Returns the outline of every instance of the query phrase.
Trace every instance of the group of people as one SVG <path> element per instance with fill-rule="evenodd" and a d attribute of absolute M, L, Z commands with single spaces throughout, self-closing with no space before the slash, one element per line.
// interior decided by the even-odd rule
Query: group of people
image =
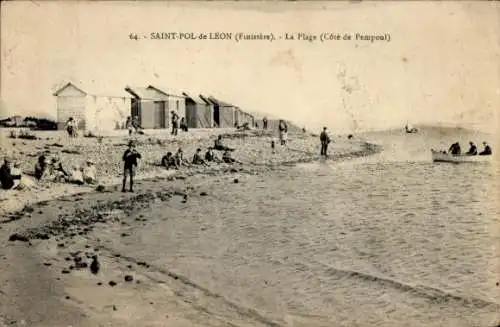
<path fill-rule="evenodd" d="M 203 156 L 202 148 L 198 148 L 193 156 L 191 163 L 184 158 L 184 153 L 182 149 L 183 148 L 179 148 L 175 155 L 171 152 L 169 152 L 162 158 L 161 163 L 165 168 L 170 169 L 177 169 L 183 166 L 200 165 L 207 165 L 210 163 L 228 163 L 226 164 L 240 163 L 232 157 L 231 153 L 235 149 L 227 147 L 223 144 L 221 135 L 219 135 L 215 141 L 213 147 L 209 147 Z M 215 151 L 222 151 L 223 153 L 222 158 L 219 158 Z"/>
<path fill-rule="evenodd" d="M 224 145 L 222 141 L 222 135 L 219 135 L 215 141 L 214 146 L 208 148 L 204 156 L 203 156 L 201 148 L 198 148 L 193 156 L 191 163 L 186 159 L 182 148 L 178 149 L 174 156 L 173 152 L 169 152 L 161 158 L 161 165 L 167 169 L 178 169 L 182 167 L 189 167 L 193 165 L 209 165 L 209 163 L 222 163 L 231 164 L 240 162 L 233 158 L 231 154 L 234 149 Z M 122 157 L 124 165 L 124 169 L 122 185 L 122 192 L 127 192 L 127 179 L 129 182 L 128 192 L 133 192 L 134 178 L 139 159 L 142 159 L 142 155 L 137 151 L 135 142 L 131 140 L 128 144 L 128 147 Z M 218 157 L 215 151 L 223 151 L 222 159 Z"/>
<path fill-rule="evenodd" d="M 80 185 L 87 184 L 93 185 L 97 183 L 97 170 L 93 160 L 87 160 L 85 165 L 81 166 L 74 165 L 69 172 L 63 166 L 60 159 L 56 156 L 49 160 L 44 155 L 40 155 L 36 162 L 32 176 L 38 181 L 66 182 Z M 23 175 L 19 163 L 14 163 L 11 158 L 6 157 L 3 164 L 0 168 L 0 181 L 2 189 L 6 190 L 13 189 L 21 189 L 32 184 L 29 180 L 28 176 Z"/>
<path fill-rule="evenodd" d="M 477 147 L 474 143 L 474 142 L 470 141 L 469 144 L 470 145 L 469 150 L 464 154 L 469 155 L 491 155 L 492 151 L 491 147 L 487 142 L 483 142 L 484 150 L 478 153 Z M 450 147 L 448 151 L 450 154 L 455 155 L 461 155 L 461 148 L 459 142 L 454 142 Z"/>

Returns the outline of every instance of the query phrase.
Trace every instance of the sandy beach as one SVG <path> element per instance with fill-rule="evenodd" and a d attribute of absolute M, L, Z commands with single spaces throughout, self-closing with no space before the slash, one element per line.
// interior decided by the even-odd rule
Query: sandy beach
<path fill-rule="evenodd" d="M 218 197 L 218 189 L 241 194 L 263 191 L 249 186 L 255 179 L 286 172 L 289 165 L 320 160 L 318 137 L 305 133 L 290 134 L 288 145 L 271 150 L 271 140 L 277 138 L 274 132 L 221 130 L 193 130 L 173 138 L 165 131 L 133 136 L 143 157 L 139 165 L 135 193 L 119 193 L 122 167 L 121 156 L 129 139 L 128 135 L 112 135 L 101 138 L 79 138 L 71 141 L 62 133 L 37 133 L 38 140 L 2 139 L 3 144 L 11 143 L 6 153 L 3 145 L 1 156 L 8 155 L 22 163 L 23 172 L 32 171 L 38 154 L 59 155 L 66 166 L 92 159 L 98 167 L 100 183 L 105 188 L 99 192 L 92 187 L 53 183 L 36 186 L 28 190 L 1 192 L 0 234 L 4 244 L 0 253 L 2 286 L 0 290 L 0 322 L 7 326 L 283 326 L 293 322 L 286 317 L 263 313 L 240 301 L 227 298 L 212 290 L 209 284 L 200 284 L 186 276 L 162 265 L 156 265 L 149 252 L 159 250 L 151 248 L 148 242 L 158 245 L 154 228 L 172 228 L 170 233 L 183 233 L 170 226 L 171 218 L 181 217 L 189 224 L 200 224 L 200 233 L 206 233 L 218 223 L 212 206 L 237 205 L 230 196 Z M 169 172 L 158 165 L 163 155 L 182 147 L 189 160 L 199 146 L 204 150 L 211 145 L 218 134 L 223 134 L 224 142 L 235 149 L 233 157 L 243 164 L 216 164 L 206 167 L 191 167 Z M 379 147 L 354 138 L 333 135 L 329 161 L 339 161 L 369 155 L 380 151 Z M 88 268 L 94 255 L 98 256 L 101 268 L 98 274 L 92 274 Z M 293 317 L 294 326 L 308 325 L 300 323 L 300 317 Z M 168 208 L 168 212 L 156 212 L 156 208 Z M 244 205 L 239 214 L 245 215 Z"/>

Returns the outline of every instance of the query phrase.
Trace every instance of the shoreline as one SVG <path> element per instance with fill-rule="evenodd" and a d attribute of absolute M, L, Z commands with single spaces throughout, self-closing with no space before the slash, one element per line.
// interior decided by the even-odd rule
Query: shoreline
<path fill-rule="evenodd" d="M 60 195 L 49 193 L 46 200 L 34 201 L 6 215 L 0 226 L 0 234 L 6 244 L 0 252 L 0 257 L 5 264 L 0 270 L 0 280 L 4 286 L 0 289 L 0 299 L 4 304 L 0 311 L 0 323 L 16 326 L 29 325 L 53 327 L 61 326 L 162 326 L 164 322 L 174 326 L 283 326 L 288 324 L 281 318 L 257 311 L 250 306 L 221 296 L 210 288 L 174 269 L 157 267 L 146 254 L 142 255 L 117 246 L 139 231 L 159 223 L 159 217 L 150 211 L 160 204 L 166 205 L 175 217 L 184 216 L 191 206 L 212 200 L 222 205 L 228 200 L 217 198 L 217 189 L 228 187 L 244 190 L 246 181 L 265 174 L 284 173 L 292 165 L 320 160 L 320 156 L 313 153 L 318 143 L 316 137 L 297 134 L 286 148 L 279 148 L 274 155 L 262 147 L 268 145 L 272 135 L 225 139 L 229 146 L 246 146 L 245 151 L 236 151 L 235 158 L 246 163 L 239 165 L 222 165 L 184 169 L 177 171 L 158 170 L 153 166 L 144 169 L 143 174 L 138 174 L 136 193 L 122 193 L 111 178 L 101 193 L 92 188 L 73 187 L 76 192 Z M 333 162 L 374 154 L 382 150 L 379 146 L 360 140 L 348 141 L 335 137 L 329 160 Z M 98 255 L 102 270 L 97 276 L 90 274 L 88 267 L 93 255 Z M 210 137 L 203 140 L 189 140 L 191 150 L 196 149 L 201 141 L 207 143 Z M 264 160 L 259 161 L 260 151 L 266 151 Z M 86 266 L 78 266 L 84 261 Z M 286 319 L 299 319 L 291 316 Z"/>
<path fill-rule="evenodd" d="M 148 161 L 140 163 L 135 181 L 148 181 L 157 179 L 164 180 L 169 180 L 196 175 L 211 175 L 218 172 L 224 173 L 233 170 L 243 169 L 258 173 L 272 169 L 277 169 L 298 164 L 316 162 L 322 160 L 333 162 L 368 156 L 382 152 L 382 146 L 362 140 L 349 141 L 348 145 L 353 149 L 343 149 L 338 152 L 335 151 L 335 142 L 330 147 L 332 154 L 326 159 L 312 152 L 311 146 L 316 138 L 315 134 L 307 134 L 291 134 L 292 138 L 305 139 L 310 144 L 298 148 L 288 145 L 283 149 L 277 149 L 286 151 L 290 153 L 276 153 L 277 160 L 268 162 L 251 161 L 246 158 L 241 164 L 230 165 L 226 164 L 217 164 L 217 166 L 186 168 L 184 167 L 178 170 L 167 170 L 156 162 Z M 100 178 L 99 184 L 94 186 L 86 185 L 76 185 L 68 183 L 48 183 L 42 191 L 38 186 L 33 189 L 0 191 L 0 203 L 2 207 L 0 211 L 0 216 L 20 214 L 26 207 L 42 202 L 52 201 L 72 195 L 80 195 L 98 192 L 97 186 L 104 187 L 105 191 L 116 190 L 121 186 L 121 176 L 114 176 L 107 174 Z M 269 140 L 274 139 L 273 133 L 260 130 L 253 130 L 244 132 L 232 131 L 224 131 L 209 135 L 205 134 L 199 138 L 185 141 L 189 144 L 189 148 L 196 148 L 196 144 L 205 143 L 215 136 L 220 134 L 228 140 L 238 140 L 237 145 L 241 146 L 249 138 L 258 139 L 261 146 L 266 146 Z M 149 141 L 156 142 L 160 145 L 164 145 L 165 141 L 152 135 L 147 135 L 143 137 L 135 137 L 140 142 Z M 113 146 L 125 143 L 122 136 L 118 141 L 115 136 Z M 182 140 L 168 140 L 173 144 L 182 142 Z M 255 146 L 246 151 L 251 152 L 257 151 Z M 292 158 L 291 152 L 297 154 L 298 158 Z M 29 169 L 24 168 L 23 173 L 29 172 Z M 240 159 L 237 153 L 234 159 Z M 71 145 L 64 145 L 64 147 L 71 147 Z M 333 141 L 339 141 L 338 137 Z"/>

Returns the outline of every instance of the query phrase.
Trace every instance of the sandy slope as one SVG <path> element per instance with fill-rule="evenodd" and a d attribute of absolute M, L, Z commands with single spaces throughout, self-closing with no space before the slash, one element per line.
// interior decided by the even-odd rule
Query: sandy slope
<path fill-rule="evenodd" d="M 167 204 L 173 214 L 190 217 L 192 211 L 202 211 L 201 201 L 207 194 L 214 195 L 219 187 L 238 182 L 244 185 L 245 179 L 257 174 L 270 173 L 275 169 L 285 169 L 283 164 L 317 159 L 318 138 L 302 134 L 291 135 L 289 147 L 278 147 L 275 154 L 270 150 L 270 141 L 273 136 L 260 133 L 232 134 L 227 136 L 226 144 L 238 148 L 234 156 L 246 164 L 235 166 L 214 166 L 207 168 L 184 169 L 172 175 L 153 165 L 167 151 L 173 151 L 181 144 L 189 158 L 198 146 L 205 147 L 213 142 L 214 131 L 196 131 L 173 140 L 169 137 L 140 137 L 138 150 L 144 155 L 140 169 L 142 178 L 157 176 L 152 180 L 144 180 L 137 185 L 137 194 L 117 193 L 112 185 L 119 181 L 120 157 L 125 140 L 123 136 L 109 137 L 98 146 L 95 139 L 80 139 L 78 145 L 62 144 L 64 148 L 77 149 L 86 155 L 61 153 L 64 162 L 77 162 L 89 157 L 97 161 L 109 191 L 79 195 L 74 192 L 88 192 L 92 189 L 61 185 L 21 192 L 11 191 L 3 195 L 7 200 L 2 202 L 4 217 L 0 226 L 0 236 L 4 245 L 0 251 L 0 323 L 15 326 L 274 326 L 288 326 L 287 317 L 272 317 L 213 293 L 207 285 L 199 285 L 183 276 L 147 261 L 149 251 L 158 251 L 138 239 L 128 237 L 152 224 L 161 223 L 161 216 L 152 216 L 151 208 L 160 203 Z M 377 149 L 363 142 L 336 138 L 332 148 L 332 159 L 337 160 L 374 153 Z M 54 141 L 45 140 L 23 142 L 10 155 L 20 158 L 27 153 L 32 154 Z M 98 275 L 92 275 L 87 268 L 74 268 L 79 259 L 89 264 L 92 254 L 98 255 L 102 268 Z M 25 241 L 8 241 L 14 233 L 26 237 Z M 42 200 L 47 201 L 64 193 L 74 194 L 47 202 L 33 203 Z M 6 214 L 31 202 L 21 213 Z M 26 161 L 23 168 L 27 170 L 35 163 Z M 125 275 L 130 275 L 132 280 L 126 282 Z M 110 281 L 116 282 L 116 286 L 109 286 Z M 296 317 L 295 325 L 301 325 Z M 62 136 L 57 142 L 65 141 Z"/>

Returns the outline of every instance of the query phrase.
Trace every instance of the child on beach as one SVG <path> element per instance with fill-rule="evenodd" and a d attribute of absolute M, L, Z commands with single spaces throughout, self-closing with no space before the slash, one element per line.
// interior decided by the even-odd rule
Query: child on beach
<path fill-rule="evenodd" d="M 192 163 L 196 165 L 206 165 L 206 163 L 203 159 L 202 157 L 201 150 L 202 149 L 198 148 L 195 153 L 193 157 Z"/>
<path fill-rule="evenodd" d="M 162 166 L 166 168 L 167 169 L 174 168 L 172 169 L 177 169 L 178 167 L 176 160 L 173 155 L 172 152 L 168 152 L 162 159 Z"/>
<path fill-rule="evenodd" d="M 129 191 L 133 193 L 133 179 L 137 165 L 138 164 L 137 160 L 142 158 L 140 154 L 136 151 L 134 142 L 131 140 L 128 145 L 128 149 L 124 153 L 123 157 L 124 165 L 123 181 L 122 188 L 122 192 L 126 192 L 126 187 L 125 189 L 126 184 L 127 176 L 129 176 L 130 182 L 130 186 Z"/>

